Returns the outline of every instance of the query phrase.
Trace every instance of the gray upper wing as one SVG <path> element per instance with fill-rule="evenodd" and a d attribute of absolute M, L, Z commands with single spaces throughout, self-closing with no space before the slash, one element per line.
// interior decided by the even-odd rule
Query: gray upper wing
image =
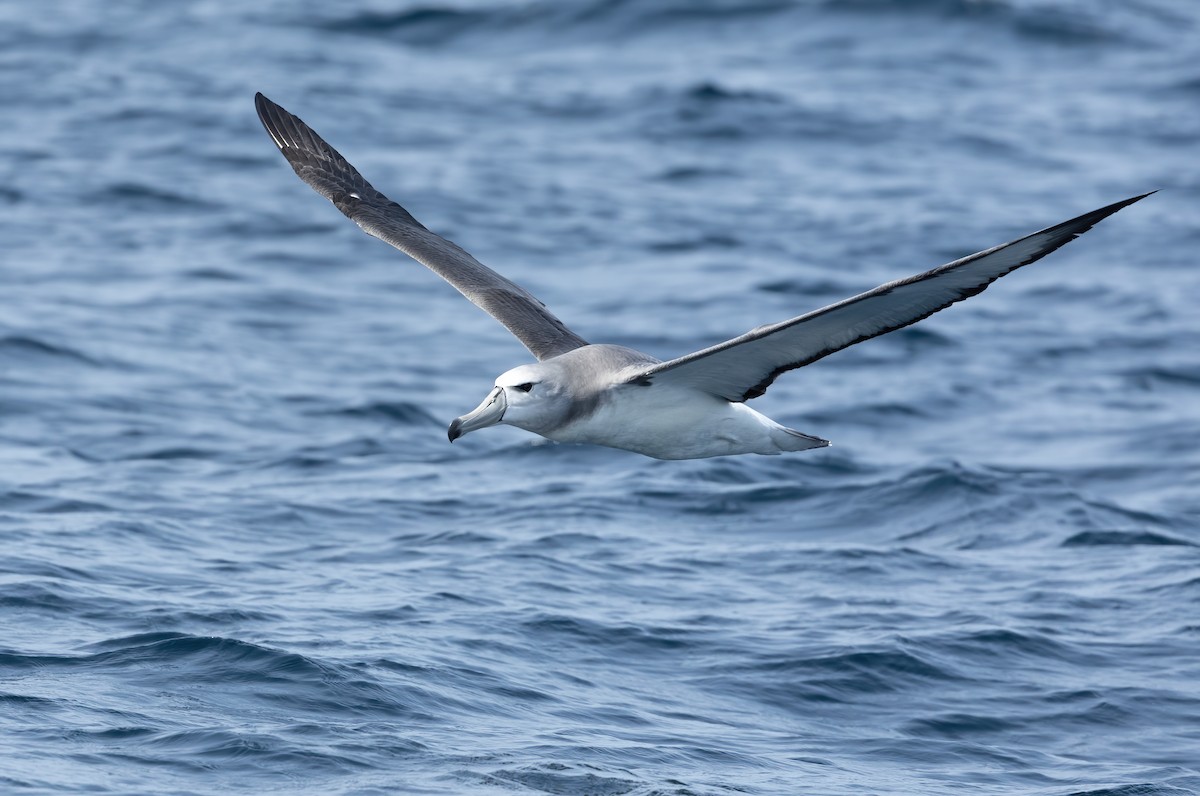
<path fill-rule="evenodd" d="M 1097 222 L 1150 194 L 1145 194 L 1116 203 L 1014 241 L 963 258 L 918 275 L 891 282 L 864 293 L 795 318 L 762 327 L 712 347 L 649 367 L 629 379 L 641 384 L 669 381 L 734 401 L 743 401 L 762 395 L 780 373 L 803 366 L 856 343 L 899 329 L 984 290 L 990 283 L 1016 269 L 1040 259 L 1090 229 Z"/>
<path fill-rule="evenodd" d="M 326 198 L 367 233 L 389 243 L 412 257 L 445 279 L 471 301 L 497 319 L 541 361 L 587 344 L 526 290 L 483 265 L 463 249 L 427 229 L 402 207 L 373 188 L 356 169 L 300 119 L 259 93 L 256 97 L 256 108 L 263 125 L 299 177 Z"/>

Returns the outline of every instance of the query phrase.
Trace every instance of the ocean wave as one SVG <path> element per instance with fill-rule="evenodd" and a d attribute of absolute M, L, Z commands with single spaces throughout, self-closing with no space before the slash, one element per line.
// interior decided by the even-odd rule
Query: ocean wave
<path fill-rule="evenodd" d="M 380 400 L 339 408 L 315 409 L 308 413 L 317 416 L 335 416 L 376 421 L 385 421 L 401 425 L 438 426 L 443 425 L 442 421 L 432 415 L 424 406 L 415 403 L 399 401 L 384 401 Z"/>
<path fill-rule="evenodd" d="M 1119 546 L 1152 545 L 1197 546 L 1194 542 L 1163 534 L 1145 531 L 1126 531 L 1113 530 L 1109 531 L 1086 531 L 1075 534 L 1063 541 L 1062 546 L 1066 547 L 1079 546 L 1097 546 L 1114 545 Z"/>
<path fill-rule="evenodd" d="M 1116 25 L 1116 15 L 1106 13 L 1095 5 L 1077 0 L 1063 0 L 1053 3 L 1028 3 L 1015 0 L 900 0 L 829 0 L 824 4 L 832 10 L 861 14 L 889 16 L 898 14 L 911 15 L 919 14 L 947 21 L 960 21 L 989 27 L 993 30 L 1005 30 L 1029 41 L 1042 41 L 1062 45 L 1091 46 L 1131 40 L 1132 29 Z M 1159 16 L 1152 11 L 1131 6 L 1124 16 L 1146 22 L 1161 23 Z"/>
<path fill-rule="evenodd" d="M 589 771 L 582 771 L 577 767 L 560 764 L 520 769 L 499 769 L 478 778 L 478 784 L 507 787 L 514 785 L 538 792 L 569 795 L 619 796 L 633 792 L 641 784 L 636 780 L 602 776 Z"/>
<path fill-rule="evenodd" d="M 146 212 L 164 211 L 187 212 L 194 212 L 198 210 L 213 210 L 215 206 L 197 197 L 140 182 L 122 181 L 107 186 L 88 197 L 89 201 L 126 208 L 133 211 Z"/>
<path fill-rule="evenodd" d="M 806 102 L 779 94 L 755 90 L 733 88 L 713 81 L 706 81 L 677 88 L 655 88 L 642 97 L 631 99 L 630 104 L 641 116 L 639 126 L 644 136 L 652 140 L 696 139 L 718 141 L 727 141 L 778 136 L 789 140 L 804 139 L 830 140 L 834 138 L 863 144 L 876 143 L 895 133 L 896 126 L 904 122 L 899 119 L 889 119 L 878 109 L 868 115 L 852 104 L 827 100 Z"/>
<path fill-rule="evenodd" d="M 13 368 L 21 369 L 35 366 L 40 367 L 70 364 L 80 364 L 95 367 L 103 367 L 107 364 L 73 347 L 62 344 L 53 343 L 40 337 L 21 334 L 6 334 L 0 338 L 0 361 Z"/>
<path fill-rule="evenodd" d="M 541 1 L 465 7 L 440 4 L 420 5 L 395 12 L 357 11 L 317 22 L 319 28 L 333 32 L 386 37 L 421 46 L 443 45 L 455 38 L 468 34 L 478 34 L 493 39 L 516 32 L 539 35 L 573 33 L 587 36 L 642 33 L 697 24 L 726 24 L 737 21 L 779 17 L 798 7 L 792 0 L 756 0 L 752 2 L 737 2 L 730 0 L 700 0 L 692 2 L 681 0 L 587 0 L 583 2 L 561 3 Z"/>
<path fill-rule="evenodd" d="M 329 17 L 315 23 L 322 30 L 338 33 L 384 37 L 414 46 L 437 47 L 466 36 L 494 41 L 515 35 L 543 37 L 570 35 L 575 39 L 608 38 L 615 35 L 648 36 L 733 25 L 754 27 L 801 25 L 823 13 L 837 13 L 884 21 L 902 14 L 976 26 L 990 37 L 1002 30 L 1028 41 L 1085 47 L 1136 41 L 1135 32 L 1143 29 L 1162 30 L 1173 21 L 1151 8 L 1130 7 L 1117 17 L 1078 0 L 1056 3 L 1029 3 L 1006 0 L 920 0 L 911 3 L 894 0 L 829 0 L 822 2 L 798 2 L 794 0 L 760 0 L 736 3 L 730 0 L 583 0 L 566 4 L 542 1 L 485 5 L 426 4 L 395 11 L 360 10 Z"/>
<path fill-rule="evenodd" d="M 60 514 L 106 512 L 114 510 L 112 506 L 102 502 L 78 499 L 22 490 L 0 492 L 0 511 L 42 514 Z"/>

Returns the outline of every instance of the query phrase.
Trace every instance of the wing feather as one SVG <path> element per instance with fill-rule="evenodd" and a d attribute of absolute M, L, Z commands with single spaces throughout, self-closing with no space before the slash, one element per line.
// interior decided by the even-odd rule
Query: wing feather
<path fill-rule="evenodd" d="M 401 206 L 374 189 L 353 166 L 300 119 L 259 93 L 256 97 L 256 109 L 265 128 L 299 177 L 333 204 L 367 233 L 394 246 L 435 272 L 503 325 L 541 361 L 587 344 L 528 291 L 483 265 L 462 248 L 430 231 Z"/>
<path fill-rule="evenodd" d="M 1113 204 L 1011 242 L 963 258 L 914 276 L 888 283 L 867 292 L 792 319 L 761 327 L 722 343 L 645 369 L 630 378 L 644 384 L 668 380 L 736 402 L 761 396 L 781 373 L 807 365 L 843 348 L 915 323 L 961 300 L 980 293 L 995 280 L 1058 249 L 1113 213 L 1151 194 L 1144 194 Z"/>

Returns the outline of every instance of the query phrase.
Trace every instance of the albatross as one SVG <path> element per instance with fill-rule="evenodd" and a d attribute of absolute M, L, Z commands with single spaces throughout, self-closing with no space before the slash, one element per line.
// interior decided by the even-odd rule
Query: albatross
<path fill-rule="evenodd" d="M 452 421 L 447 432 L 451 442 L 468 433 L 499 424 L 508 424 L 559 442 L 598 444 L 661 459 L 687 459 L 751 453 L 771 455 L 829 446 L 829 441 L 784 427 L 744 403 L 763 394 L 780 374 L 809 364 L 849 346 L 904 327 L 982 291 L 995 280 L 1058 249 L 1113 213 L 1151 194 L 1135 196 L 1050 227 L 787 320 L 761 326 L 733 339 L 666 361 L 620 345 L 587 343 L 526 289 L 486 267 L 458 245 L 430 231 L 401 206 L 374 188 L 352 165 L 299 118 L 257 92 L 255 105 L 262 124 L 299 177 L 370 235 L 387 242 L 433 271 L 509 330 L 538 360 L 503 372 L 478 407 Z"/>

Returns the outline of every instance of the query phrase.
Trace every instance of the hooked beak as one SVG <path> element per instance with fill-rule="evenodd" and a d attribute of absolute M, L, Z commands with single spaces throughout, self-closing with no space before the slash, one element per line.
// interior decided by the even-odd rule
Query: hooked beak
<path fill-rule="evenodd" d="M 478 407 L 469 413 L 454 420 L 450 425 L 448 431 L 448 437 L 451 442 L 467 433 L 499 423 L 503 418 L 507 405 L 504 389 L 500 387 L 495 387 Z"/>

